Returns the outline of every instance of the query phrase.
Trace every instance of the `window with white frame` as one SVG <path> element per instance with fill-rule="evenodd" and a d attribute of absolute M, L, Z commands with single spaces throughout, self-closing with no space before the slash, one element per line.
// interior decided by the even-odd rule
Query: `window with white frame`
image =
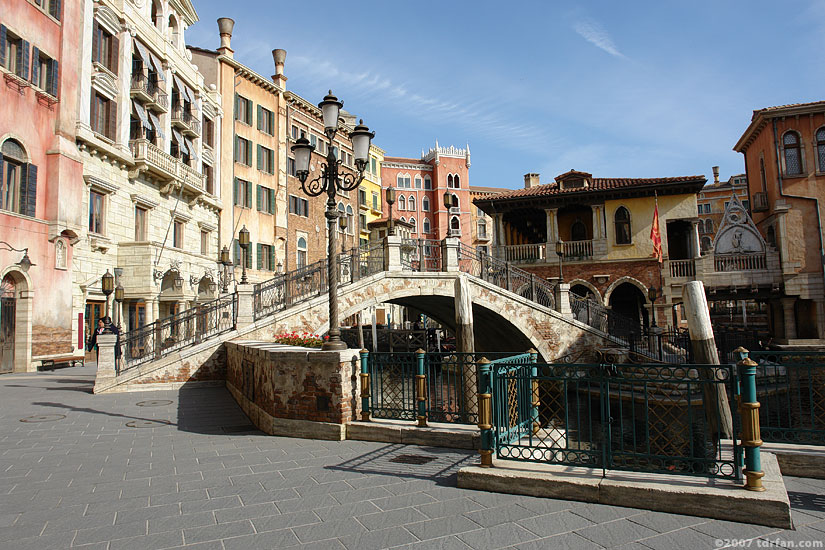
<path fill-rule="evenodd" d="M 406 200 L 404 196 L 403 195 L 399 197 L 398 201 L 399 207 L 399 211 L 403 211 L 406 210 Z"/>
<path fill-rule="evenodd" d="M 428 235 L 431 231 L 431 223 L 429 219 L 430 218 L 424 218 L 422 225 L 423 227 L 423 233 Z"/>
<path fill-rule="evenodd" d="M 307 240 L 305 236 L 299 236 L 297 240 L 296 251 L 296 267 L 299 268 L 305 267 L 307 264 Z"/>
<path fill-rule="evenodd" d="M 783 147 L 783 152 L 785 167 L 785 175 L 801 175 L 803 172 L 803 160 L 801 148 L 801 142 L 799 134 L 794 131 L 789 131 L 784 134 L 782 139 Z"/>
<path fill-rule="evenodd" d="M 424 189 L 432 189 L 432 182 L 430 176 L 426 175 L 425 174 L 424 181 Z"/>
<path fill-rule="evenodd" d="M 416 175 L 414 179 L 415 188 L 417 189 L 421 189 L 422 187 L 422 179 L 420 175 Z"/>
<path fill-rule="evenodd" d="M 415 234 L 416 232 L 417 234 L 417 225 L 416 218 L 412 217 L 411 217 L 409 221 L 409 222 L 412 226 L 411 229 L 411 233 Z"/>
<path fill-rule="evenodd" d="M 426 212 L 430 211 L 430 203 L 429 198 L 425 196 L 425 197 L 422 198 L 422 211 Z"/>
<path fill-rule="evenodd" d="M 347 229 L 347 233 L 351 235 L 355 233 L 354 217 L 354 213 L 353 209 L 351 205 L 347 205 L 346 207 Z"/>
<path fill-rule="evenodd" d="M 413 211 L 417 210 L 416 209 L 416 200 L 414 195 L 410 195 L 408 199 L 408 210 Z"/>

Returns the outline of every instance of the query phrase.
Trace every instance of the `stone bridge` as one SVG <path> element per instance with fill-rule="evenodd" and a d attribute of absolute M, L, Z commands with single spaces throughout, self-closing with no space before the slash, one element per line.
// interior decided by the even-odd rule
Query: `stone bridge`
<path fill-rule="evenodd" d="M 441 243 L 441 271 L 413 272 L 404 260 L 400 238 L 388 237 L 384 247 L 384 262 L 381 271 L 350 281 L 339 287 L 339 311 L 342 319 L 371 306 L 387 302 L 413 307 L 454 330 L 459 323 L 472 326 L 476 351 L 504 351 L 523 352 L 533 347 L 545 361 L 594 360 L 595 350 L 606 347 L 616 347 L 616 341 L 608 335 L 573 318 L 566 295 L 567 285 L 557 285 L 552 303 L 555 309 L 534 300 L 550 289 L 545 281 L 528 283 L 522 272 L 507 270 L 506 283 L 483 279 L 470 273 L 461 257 L 460 246 L 456 239 L 447 239 Z M 256 296 L 252 285 L 239 285 L 237 291 L 237 315 L 234 329 L 204 341 L 164 355 L 158 359 L 115 372 L 114 365 L 106 366 L 107 354 L 102 350 L 95 392 L 143 390 L 159 385 L 165 389 L 183 383 L 213 381 L 220 383 L 225 379 L 225 353 L 222 343 L 234 340 L 271 341 L 275 334 L 294 331 L 321 334 L 329 331 L 328 304 L 326 292 L 266 315 L 261 315 L 261 296 Z M 472 305 L 467 312 L 459 314 L 459 295 L 465 291 Z"/>

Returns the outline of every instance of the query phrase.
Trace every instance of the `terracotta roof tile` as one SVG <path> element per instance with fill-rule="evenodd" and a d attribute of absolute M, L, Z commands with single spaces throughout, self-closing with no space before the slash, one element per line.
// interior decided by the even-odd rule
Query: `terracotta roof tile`
<path fill-rule="evenodd" d="M 557 182 L 532 187 L 513 190 L 508 192 L 478 197 L 483 200 L 487 198 L 499 200 L 504 199 L 512 199 L 526 197 L 550 196 L 587 193 L 628 188 L 635 188 L 654 187 L 662 185 L 681 183 L 703 183 L 707 180 L 702 174 L 693 176 L 658 178 L 591 178 L 589 187 L 581 187 L 566 189 L 561 189 Z"/>

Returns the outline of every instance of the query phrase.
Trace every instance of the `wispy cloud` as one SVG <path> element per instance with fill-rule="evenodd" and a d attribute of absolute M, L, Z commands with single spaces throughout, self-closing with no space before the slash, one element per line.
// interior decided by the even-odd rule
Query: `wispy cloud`
<path fill-rule="evenodd" d="M 604 28 L 597 22 L 588 18 L 575 22 L 573 26 L 576 33 L 595 46 L 611 55 L 616 57 L 625 58 L 625 55 L 620 52 L 610 36 Z"/>

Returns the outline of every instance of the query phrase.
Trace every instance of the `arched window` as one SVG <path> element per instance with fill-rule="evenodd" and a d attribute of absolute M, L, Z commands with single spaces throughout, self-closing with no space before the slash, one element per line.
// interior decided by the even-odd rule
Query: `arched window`
<path fill-rule="evenodd" d="M 454 188 L 460 188 L 460 178 L 458 174 L 455 174 L 453 180 L 453 184 Z"/>
<path fill-rule="evenodd" d="M 397 177 L 397 188 L 403 188 L 404 186 L 404 176 L 400 174 Z"/>
<path fill-rule="evenodd" d="M 398 200 L 399 208 L 400 212 L 406 210 L 406 198 L 402 195 L 401 195 Z"/>
<path fill-rule="evenodd" d="M 416 190 L 417 189 L 421 189 L 422 187 L 422 180 L 420 175 L 416 175 L 414 181 Z"/>
<path fill-rule="evenodd" d="M 453 176 L 452 174 L 448 174 L 447 179 L 447 186 L 448 188 L 452 188 L 453 186 Z"/>
<path fill-rule="evenodd" d="M 411 233 L 415 234 L 416 232 L 417 234 L 417 223 L 415 218 L 413 217 L 411 217 L 409 221 L 412 224 Z"/>
<path fill-rule="evenodd" d="M 802 161 L 799 135 L 793 131 L 789 131 L 783 135 L 783 143 L 785 167 L 785 173 L 789 175 L 799 175 L 803 173 L 802 166 Z"/>
<path fill-rule="evenodd" d="M 582 221 L 577 219 L 571 226 L 571 241 L 580 241 L 587 240 L 587 234 L 585 225 Z"/>
<path fill-rule="evenodd" d="M 177 48 L 180 44 L 179 37 L 179 30 L 178 23 L 174 16 L 169 16 L 169 31 L 170 33 L 169 38 L 172 45 Z"/>
<path fill-rule="evenodd" d="M 152 0 L 151 6 L 151 10 L 150 15 L 152 24 L 157 28 L 160 29 L 162 25 L 163 20 L 162 15 L 162 8 L 160 4 L 160 0 Z"/>
<path fill-rule="evenodd" d="M 424 179 L 424 189 L 432 189 L 432 184 L 430 176 L 425 176 Z"/>
<path fill-rule="evenodd" d="M 701 251 L 703 254 L 709 252 L 712 246 L 712 241 L 710 237 L 704 236 L 701 240 Z"/>
<path fill-rule="evenodd" d="M 459 216 L 453 216 L 450 221 L 450 236 L 460 236 L 460 229 L 461 231 Z"/>
<path fill-rule="evenodd" d="M 430 205 L 429 198 L 425 196 L 425 197 L 422 198 L 422 210 L 425 211 L 430 211 Z"/>
<path fill-rule="evenodd" d="M 614 215 L 615 233 L 616 244 L 631 244 L 631 237 L 630 216 L 628 210 L 622 206 L 617 209 Z"/>
<path fill-rule="evenodd" d="M 453 207 L 451 207 L 450 212 L 454 212 L 456 213 L 460 212 L 460 202 L 458 197 L 456 194 L 452 194 Z"/>
<path fill-rule="evenodd" d="M 424 218 L 423 223 L 423 233 L 428 235 L 431 231 L 431 226 L 429 218 Z"/>
<path fill-rule="evenodd" d="M 346 209 L 347 225 L 347 231 L 350 235 L 354 234 L 355 230 L 354 219 L 354 213 L 353 209 L 351 205 L 347 205 Z"/>
<path fill-rule="evenodd" d="M 406 221 L 405 217 L 402 216 L 400 219 L 400 221 L 406 223 Z"/>
<path fill-rule="evenodd" d="M 346 211 L 343 202 L 339 202 L 337 208 L 338 211 L 341 216 L 345 216 L 346 215 Z M 343 232 L 341 228 L 340 224 L 338 224 L 338 230 L 339 232 Z"/>
<path fill-rule="evenodd" d="M 296 259 L 298 268 L 305 267 L 307 259 L 307 240 L 303 237 L 299 237 L 297 243 L 297 255 Z"/>
<path fill-rule="evenodd" d="M 714 231 L 714 224 L 712 219 L 707 219 L 705 222 L 704 228 L 704 232 L 707 233 L 713 233 Z"/>
<path fill-rule="evenodd" d="M 411 195 L 410 194 L 408 201 L 408 210 L 415 211 L 416 209 L 416 201 L 415 196 Z"/>
<path fill-rule="evenodd" d="M 768 227 L 767 232 L 766 239 L 767 243 L 771 246 L 776 247 L 776 233 L 775 229 L 773 225 L 772 225 Z"/>
<path fill-rule="evenodd" d="M 817 170 L 820 172 L 825 172 L 825 127 L 824 127 L 817 130 L 816 135 L 817 157 L 817 161 L 818 165 Z"/>
<path fill-rule="evenodd" d="M 767 191 L 767 187 L 766 174 L 765 169 L 764 158 L 760 158 L 760 174 L 762 186 L 762 191 L 765 192 Z"/>
<path fill-rule="evenodd" d="M 0 209 L 34 217 L 35 213 L 37 167 L 27 163 L 28 157 L 22 145 L 14 139 L 7 139 L 0 149 Z"/>

